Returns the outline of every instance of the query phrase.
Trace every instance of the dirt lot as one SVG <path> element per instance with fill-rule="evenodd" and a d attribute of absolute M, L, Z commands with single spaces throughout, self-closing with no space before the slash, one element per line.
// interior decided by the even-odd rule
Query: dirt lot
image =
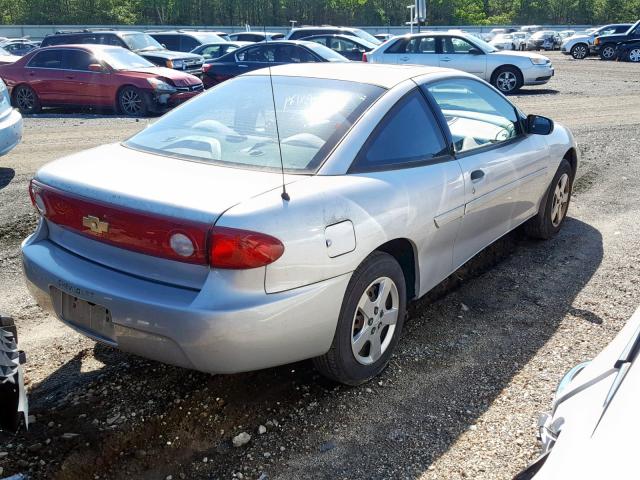
<path fill-rule="evenodd" d="M 548 408 L 558 379 L 569 367 L 596 354 L 613 337 L 640 302 L 639 154 L 640 150 L 640 73 L 638 65 L 572 60 L 552 52 L 557 75 L 546 87 L 530 88 L 512 98 L 526 112 L 547 115 L 572 128 L 580 147 L 581 165 L 569 218 L 561 234 L 549 242 L 533 242 L 517 232 L 501 240 L 429 297 L 413 305 L 400 346 L 389 368 L 373 383 L 355 388 L 339 387 L 320 378 L 307 362 L 241 375 L 211 376 L 149 362 L 93 343 L 39 310 L 23 286 L 18 244 L 33 228 L 35 220 L 27 195 L 27 182 L 39 166 L 65 154 L 125 138 L 143 127 L 148 121 L 75 114 L 41 116 L 26 119 L 25 141 L 0 163 L 0 310 L 17 318 L 23 348 L 28 352 L 27 379 L 35 422 L 15 436 L 0 432 L 0 476 L 24 471 L 36 479 L 185 479 L 233 478 L 322 479 L 462 479 L 508 479 L 536 456 L 535 423 L 537 413 Z M 241 432 L 250 433 L 251 441 L 241 448 L 232 447 L 231 438 Z"/>

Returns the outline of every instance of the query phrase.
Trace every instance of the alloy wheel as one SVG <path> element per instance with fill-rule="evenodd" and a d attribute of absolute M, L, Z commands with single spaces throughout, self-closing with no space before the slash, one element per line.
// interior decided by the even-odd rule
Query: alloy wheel
<path fill-rule="evenodd" d="M 608 60 L 613 58 L 615 54 L 615 51 L 613 47 L 609 46 L 607 47 L 605 47 L 602 51 L 602 56 L 603 58 Z"/>
<path fill-rule="evenodd" d="M 574 47 L 572 56 L 576 59 L 584 59 L 587 55 L 587 48 L 583 45 L 576 45 L 578 46 Z"/>
<path fill-rule="evenodd" d="M 36 101 L 35 93 L 31 89 L 25 88 L 20 88 L 16 93 L 16 103 L 19 109 L 25 111 L 30 111 L 35 107 Z"/>
<path fill-rule="evenodd" d="M 143 104 L 143 100 L 138 92 L 132 89 L 128 89 L 121 94 L 121 99 L 120 101 L 123 112 L 128 115 L 139 115 L 142 111 Z"/>
<path fill-rule="evenodd" d="M 551 220 L 554 227 L 558 227 L 566 214 L 570 196 L 570 188 L 569 175 L 565 173 L 559 177 L 559 179 L 554 190 L 554 194 L 551 211 Z"/>
<path fill-rule="evenodd" d="M 629 60 L 632 62 L 640 62 L 640 48 L 634 48 L 636 49 L 632 49 L 629 53 Z"/>
<path fill-rule="evenodd" d="M 514 90 L 517 84 L 517 77 L 513 72 L 509 71 L 504 71 L 499 74 L 496 80 L 496 83 L 499 89 L 503 92 L 510 92 Z"/>
<path fill-rule="evenodd" d="M 389 346 L 393 338 L 397 322 L 400 303 L 398 289 L 394 281 L 388 277 L 380 277 L 372 282 L 364 291 L 358 303 L 352 324 L 351 335 L 352 352 L 357 362 L 364 365 L 370 365 L 380 359 Z"/>

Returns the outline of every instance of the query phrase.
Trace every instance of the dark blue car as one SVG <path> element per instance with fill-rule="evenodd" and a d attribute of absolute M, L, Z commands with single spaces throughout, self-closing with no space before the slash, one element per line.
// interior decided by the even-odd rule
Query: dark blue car
<path fill-rule="evenodd" d="M 302 41 L 274 41 L 270 42 L 262 42 L 241 48 L 213 60 L 206 61 L 203 67 L 203 82 L 206 88 L 211 87 L 228 79 L 249 71 L 267 67 L 291 63 L 326 62 L 344 62 L 348 61 L 345 57 L 324 46 L 314 42 Z"/>

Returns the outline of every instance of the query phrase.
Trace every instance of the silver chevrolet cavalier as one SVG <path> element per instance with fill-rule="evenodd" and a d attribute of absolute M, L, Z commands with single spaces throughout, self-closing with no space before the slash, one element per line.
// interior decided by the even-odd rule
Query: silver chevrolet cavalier
<path fill-rule="evenodd" d="M 227 373 L 265 368 L 311 358 L 323 375 L 348 384 L 362 383 L 384 370 L 400 337 L 408 301 L 422 296 L 478 252 L 520 224 L 534 237 L 549 238 L 560 230 L 566 215 L 577 165 L 576 144 L 569 130 L 543 117 L 523 114 L 493 87 L 472 75 L 449 69 L 384 65 L 319 63 L 278 66 L 237 77 L 184 104 L 125 142 L 96 148 L 50 163 L 38 171 L 29 188 L 33 203 L 41 216 L 37 230 L 22 243 L 23 260 L 28 286 L 40 303 L 68 325 L 98 341 L 148 358 L 206 372 Z"/>

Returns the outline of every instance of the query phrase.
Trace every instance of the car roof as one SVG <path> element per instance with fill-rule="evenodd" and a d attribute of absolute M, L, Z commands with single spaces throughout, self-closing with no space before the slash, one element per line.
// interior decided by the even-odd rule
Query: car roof
<path fill-rule="evenodd" d="M 427 74 L 436 74 L 448 71 L 447 69 L 414 65 L 402 65 L 374 64 L 358 62 L 320 62 L 316 63 L 307 63 L 289 64 L 271 67 L 271 74 L 282 76 L 317 78 L 331 80 L 340 80 L 374 85 L 389 89 L 406 80 Z M 269 70 L 263 69 L 246 73 L 245 75 L 267 75 Z"/>
<path fill-rule="evenodd" d="M 67 49 L 71 48 L 80 49 L 92 52 L 97 52 L 110 49 L 118 49 L 127 50 L 122 47 L 117 46 L 113 45 L 93 44 L 62 44 L 58 45 L 54 45 L 43 47 L 32 51 L 35 52 L 39 52 L 48 50 L 59 49 Z"/>

